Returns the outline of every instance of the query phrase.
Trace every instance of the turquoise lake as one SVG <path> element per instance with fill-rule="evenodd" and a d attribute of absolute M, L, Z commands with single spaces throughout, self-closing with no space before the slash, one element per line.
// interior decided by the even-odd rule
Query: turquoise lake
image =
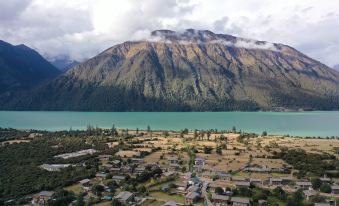
<path fill-rule="evenodd" d="M 278 112 L 39 112 L 0 111 L 0 127 L 8 127 L 20 129 L 61 130 L 67 130 L 71 127 L 74 129 L 85 129 L 88 124 L 104 128 L 111 128 L 114 123 L 117 128 L 123 128 L 136 129 L 134 128 L 145 129 L 149 124 L 152 129 L 157 129 L 178 130 L 186 128 L 193 129 L 230 129 L 234 126 L 239 130 L 251 132 L 262 133 L 262 131 L 266 131 L 270 134 L 310 136 L 339 136 L 339 112 L 290 112 L 286 113 Z"/>

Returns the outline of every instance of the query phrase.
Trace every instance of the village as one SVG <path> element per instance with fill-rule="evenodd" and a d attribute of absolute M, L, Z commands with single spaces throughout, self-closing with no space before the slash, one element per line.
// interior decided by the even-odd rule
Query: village
<path fill-rule="evenodd" d="M 71 193 L 76 197 L 68 205 L 91 205 L 104 206 L 108 205 L 173 206 L 179 205 L 236 206 L 265 206 L 270 205 L 274 206 L 297 205 L 334 206 L 338 204 L 339 195 L 338 156 L 339 140 L 335 138 L 322 139 L 314 138 L 301 138 L 269 135 L 265 132 L 261 135 L 239 132 L 234 128 L 229 131 L 217 131 L 213 130 L 203 131 L 194 130 L 170 131 L 152 131 L 149 127 L 146 131 L 132 130 L 118 130 L 114 128 L 114 132 L 100 130 L 101 141 L 107 146 L 106 153 L 93 148 L 62 154 L 55 155 L 54 158 L 67 160 L 87 155 L 95 158 L 99 167 L 94 175 L 80 180 L 62 189 Z M 296 151 L 303 150 L 305 154 L 328 155 L 329 159 L 324 158 L 324 162 L 332 161 L 333 169 L 328 168 L 313 174 L 307 167 L 322 167 L 308 161 L 306 156 L 301 157 L 310 165 L 305 165 L 305 172 L 298 169 L 288 157 L 284 159 L 290 150 Z M 37 193 L 29 195 L 30 201 L 27 205 L 49 205 L 59 197 L 55 190 L 43 190 Z M 84 163 L 62 164 L 53 164 L 46 162 L 38 167 L 53 174 L 74 167 L 87 167 Z M 8 200 L 4 205 L 10 205 L 14 200 Z"/>

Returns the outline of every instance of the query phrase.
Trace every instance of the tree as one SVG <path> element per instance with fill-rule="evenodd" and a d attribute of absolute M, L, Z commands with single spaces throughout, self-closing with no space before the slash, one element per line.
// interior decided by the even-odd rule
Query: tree
<path fill-rule="evenodd" d="M 321 187 L 322 183 L 322 181 L 318 178 L 314 178 L 311 180 L 312 186 L 312 188 L 316 190 L 317 190 Z"/>
<path fill-rule="evenodd" d="M 267 131 L 263 131 L 262 134 L 262 136 L 267 136 L 267 134 L 268 136 Z"/>
<path fill-rule="evenodd" d="M 219 195 L 221 195 L 225 192 L 224 191 L 221 187 L 216 187 L 215 189 L 215 193 Z"/>
<path fill-rule="evenodd" d="M 83 197 L 83 195 L 81 192 L 77 197 L 76 206 L 84 206 L 85 204 Z"/>
<path fill-rule="evenodd" d="M 326 193 L 331 193 L 332 190 L 330 185 L 326 183 L 327 184 L 322 184 L 320 188 L 320 191 Z"/>
<path fill-rule="evenodd" d="M 285 200 L 287 196 L 285 191 L 280 187 L 275 187 L 277 188 L 273 189 L 273 195 L 279 199 L 281 200 Z"/>
<path fill-rule="evenodd" d="M 233 126 L 232 129 L 232 133 L 236 133 L 237 131 L 235 126 Z"/>

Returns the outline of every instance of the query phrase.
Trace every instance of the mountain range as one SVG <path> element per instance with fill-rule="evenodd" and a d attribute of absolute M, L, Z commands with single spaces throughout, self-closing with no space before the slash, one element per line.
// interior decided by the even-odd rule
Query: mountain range
<path fill-rule="evenodd" d="M 24 45 L 17 45 L 15 46 L 8 43 L 0 40 L 0 94 L 6 92 L 14 91 L 31 88 L 38 85 L 47 79 L 51 79 L 59 75 L 60 71 L 43 58 L 42 56 L 32 49 Z"/>
<path fill-rule="evenodd" d="M 210 31 L 189 29 L 182 32 L 163 30 L 154 31 L 149 38 L 138 41 L 128 41 L 111 47 L 94 57 L 76 66 L 64 73 L 49 81 L 45 81 L 32 89 L 8 93 L 0 97 L 0 110 L 65 110 L 88 111 L 221 111 L 238 110 L 245 111 L 285 109 L 330 110 L 339 109 L 339 73 L 323 64 L 303 54 L 290 46 L 240 38 L 223 34 L 216 34 Z"/>

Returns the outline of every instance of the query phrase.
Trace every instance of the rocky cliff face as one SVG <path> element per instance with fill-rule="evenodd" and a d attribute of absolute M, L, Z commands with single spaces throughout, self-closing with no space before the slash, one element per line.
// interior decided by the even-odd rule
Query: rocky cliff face
<path fill-rule="evenodd" d="M 289 46 L 245 39 L 206 31 L 187 30 L 183 32 L 177 32 L 166 30 L 153 31 L 150 38 L 140 41 L 126 42 L 112 47 L 93 58 L 75 67 L 48 84 L 44 85 L 32 92 L 29 102 L 29 109 L 46 109 L 132 111 L 138 110 L 147 111 L 168 111 L 197 110 L 201 111 L 220 110 L 246 110 L 269 109 L 276 107 L 316 109 L 339 109 L 339 73 L 297 51 Z M 20 102 L 14 98 L 9 103 L 17 107 L 23 107 Z M 39 98 L 44 103 L 38 103 Z"/>

